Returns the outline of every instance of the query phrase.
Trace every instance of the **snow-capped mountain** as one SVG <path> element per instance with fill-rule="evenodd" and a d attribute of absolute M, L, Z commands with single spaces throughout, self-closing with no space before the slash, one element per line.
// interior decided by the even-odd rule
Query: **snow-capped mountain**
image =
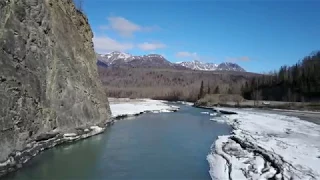
<path fill-rule="evenodd" d="M 98 62 L 96 63 L 101 67 L 103 63 L 105 67 L 106 66 L 110 66 L 115 67 L 119 66 L 136 67 L 150 67 L 165 68 L 186 69 L 185 67 L 172 63 L 167 60 L 161 55 L 155 54 L 151 54 L 140 56 L 135 56 L 125 53 L 123 53 L 115 51 L 104 55 L 98 54 L 97 55 Z"/>
<path fill-rule="evenodd" d="M 116 51 L 110 53 L 104 54 L 97 54 L 97 65 L 105 67 L 110 67 L 108 66 L 117 67 L 121 66 L 132 67 L 147 67 L 166 68 L 183 69 L 187 69 L 207 71 L 236 71 L 245 72 L 245 70 L 238 65 L 234 63 L 227 62 L 219 64 L 207 63 L 195 60 L 196 61 L 186 62 L 172 63 L 170 62 L 162 56 L 158 54 L 151 54 L 140 56 L 134 56 L 130 54 Z"/>
<path fill-rule="evenodd" d="M 115 63 L 118 61 L 126 62 L 131 60 L 129 59 L 133 56 L 129 54 L 116 51 L 113 52 L 105 54 L 97 54 L 97 59 L 102 62 L 108 65 Z"/>
<path fill-rule="evenodd" d="M 211 63 L 206 63 L 196 60 L 188 62 L 180 62 L 176 63 L 187 68 L 195 70 L 212 71 L 216 70 L 218 66 L 217 64 Z"/>
<path fill-rule="evenodd" d="M 219 64 L 200 62 L 202 61 L 193 60 L 195 61 L 185 62 L 180 62 L 176 63 L 187 68 L 195 70 L 210 71 L 236 71 L 245 72 L 245 70 L 237 64 L 228 62 L 225 62 L 218 65 Z"/>

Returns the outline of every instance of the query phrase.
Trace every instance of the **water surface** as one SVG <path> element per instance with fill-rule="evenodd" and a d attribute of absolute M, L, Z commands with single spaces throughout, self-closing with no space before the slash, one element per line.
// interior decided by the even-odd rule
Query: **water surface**
<path fill-rule="evenodd" d="M 145 114 L 131 119 L 119 121 L 112 126 L 107 128 L 105 133 L 67 145 L 62 145 L 43 152 L 25 165 L 23 168 L 14 173 L 9 174 L 5 179 L 60 179 L 119 179 L 123 180 L 128 179 L 170 179 L 174 180 L 181 179 L 210 179 L 208 162 L 206 161 L 206 157 L 210 150 L 211 145 L 219 135 L 229 134 L 231 130 L 229 126 L 211 121 L 208 114 L 200 114 L 205 110 L 182 105 L 180 111 L 173 113 Z"/>

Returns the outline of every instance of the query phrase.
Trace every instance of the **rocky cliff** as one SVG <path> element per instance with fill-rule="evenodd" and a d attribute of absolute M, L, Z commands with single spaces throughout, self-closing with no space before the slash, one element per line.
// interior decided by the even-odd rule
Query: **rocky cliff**
<path fill-rule="evenodd" d="M 31 152 L 30 148 L 41 142 L 45 142 L 66 132 L 77 132 L 81 129 L 89 131 L 87 127 L 106 124 L 110 117 L 110 111 L 107 99 L 99 81 L 96 65 L 96 58 L 92 41 L 93 35 L 87 17 L 77 10 L 72 0 L 0 0 L 0 7 L 0 175 L 8 169 L 15 169 L 17 162 L 29 160 L 21 156 L 21 152 Z M 28 154 L 32 156 L 37 153 Z"/>

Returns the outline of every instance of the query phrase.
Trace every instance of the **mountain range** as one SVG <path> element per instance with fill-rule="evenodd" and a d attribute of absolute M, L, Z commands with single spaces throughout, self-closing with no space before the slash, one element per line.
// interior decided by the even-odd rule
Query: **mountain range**
<path fill-rule="evenodd" d="M 176 63 L 187 68 L 195 70 L 210 71 L 236 71 L 245 72 L 245 70 L 237 64 L 236 63 L 226 62 L 220 63 L 222 64 L 207 63 L 196 60 L 192 61 L 186 62 L 180 62 Z"/>
<path fill-rule="evenodd" d="M 129 67 L 160 68 L 187 69 L 206 71 L 234 71 L 245 72 L 245 70 L 236 63 L 226 62 L 220 64 L 208 63 L 202 62 L 197 60 L 186 62 L 182 62 L 172 63 L 166 59 L 162 55 L 156 54 L 151 54 L 140 56 L 135 56 L 117 51 L 105 54 L 97 54 L 97 65 L 104 67 L 115 67 L 124 66 Z"/>

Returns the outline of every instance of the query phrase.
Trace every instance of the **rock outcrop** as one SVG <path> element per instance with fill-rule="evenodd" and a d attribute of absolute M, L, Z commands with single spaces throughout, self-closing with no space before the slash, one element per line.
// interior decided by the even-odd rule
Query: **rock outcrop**
<path fill-rule="evenodd" d="M 74 132 L 97 125 L 103 126 L 110 118 L 110 108 L 104 91 L 98 78 L 96 63 L 96 55 L 94 51 L 92 39 L 93 35 L 88 20 L 84 14 L 77 10 L 72 0 L 0 0 L 0 7 L 0 169 L 10 162 L 13 166 L 18 159 L 17 152 L 22 152 L 34 142 L 38 143 L 55 137 L 59 134 Z"/>

